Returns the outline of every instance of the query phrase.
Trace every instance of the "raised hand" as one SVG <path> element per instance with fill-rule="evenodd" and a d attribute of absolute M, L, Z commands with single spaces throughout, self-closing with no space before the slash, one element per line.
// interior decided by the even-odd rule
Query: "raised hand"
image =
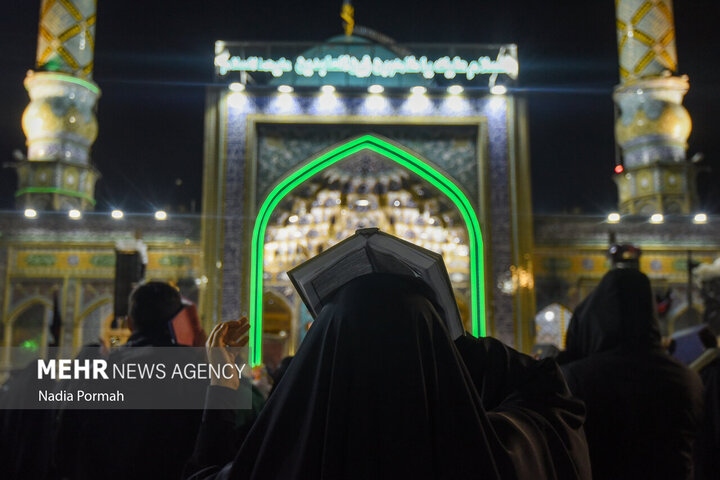
<path fill-rule="evenodd" d="M 248 343 L 250 326 L 246 317 L 243 317 L 236 321 L 231 321 L 220 323 L 214 327 L 206 342 L 206 349 L 209 362 L 213 364 L 235 364 L 240 354 L 240 347 L 244 347 Z M 222 386 L 235 389 L 239 388 L 240 382 L 240 377 L 236 369 L 233 369 L 233 374 L 230 379 L 223 376 L 211 378 L 211 385 Z"/>

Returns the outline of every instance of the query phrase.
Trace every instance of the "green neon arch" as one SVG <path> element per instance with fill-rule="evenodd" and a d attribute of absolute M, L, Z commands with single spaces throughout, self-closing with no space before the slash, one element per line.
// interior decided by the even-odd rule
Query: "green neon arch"
<path fill-rule="evenodd" d="M 250 362 L 253 366 L 261 364 L 262 320 L 263 262 L 265 232 L 272 212 L 283 198 L 295 188 L 322 170 L 349 156 L 366 149 L 373 151 L 393 161 L 418 175 L 446 195 L 459 210 L 468 230 L 470 253 L 470 277 L 472 332 L 474 336 L 486 336 L 486 320 L 484 282 L 483 241 L 478 219 L 469 201 L 462 191 L 450 180 L 427 163 L 400 148 L 372 135 L 364 135 L 339 146 L 313 159 L 281 181 L 270 193 L 260 207 L 252 234 L 251 247 L 250 297 L 249 318 L 252 329 L 250 337 Z"/>

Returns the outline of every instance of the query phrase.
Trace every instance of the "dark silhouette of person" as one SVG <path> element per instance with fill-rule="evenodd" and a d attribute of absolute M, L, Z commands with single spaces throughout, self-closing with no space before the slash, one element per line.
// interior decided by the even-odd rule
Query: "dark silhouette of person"
<path fill-rule="evenodd" d="M 202 409 L 138 409 L 130 405 L 125 409 L 74 410 L 69 408 L 61 412 L 56 446 L 58 470 L 62 477 L 74 480 L 93 479 L 140 479 L 179 478 L 185 463 L 191 454 L 202 416 Z M 205 362 L 204 354 L 198 355 L 198 350 L 174 344 L 168 322 L 184 308 L 178 289 L 166 283 L 152 281 L 140 285 L 130 294 L 129 309 L 129 321 L 132 332 L 127 344 L 111 352 L 109 362 L 121 364 L 125 362 L 154 364 L 163 361 L 163 351 L 154 347 L 169 347 L 189 362 Z M 163 395 L 195 399 L 202 406 L 207 381 L 185 382 L 164 381 L 161 385 Z"/>
<path fill-rule="evenodd" d="M 661 345 L 661 336 L 655 312 L 653 296 L 649 278 L 635 268 L 617 268 L 608 272 L 599 284 L 577 308 L 569 324 L 565 350 L 557 357 L 571 391 L 585 402 L 587 410 L 586 429 L 594 479 L 691 479 L 693 442 L 702 414 L 702 386 L 698 376 L 666 353 Z"/>
<path fill-rule="evenodd" d="M 323 308 L 239 450 L 229 450 L 221 419 L 203 424 L 196 448 L 197 455 L 208 460 L 190 477 L 194 479 L 411 479 L 589 478 L 587 449 L 581 427 L 583 404 L 571 398 L 555 364 L 541 364 L 535 371 L 549 370 L 555 380 L 545 387 L 524 382 L 536 376 L 525 374 L 525 367 L 534 361 L 493 343 L 486 358 L 498 363 L 500 375 L 514 378 L 489 380 L 487 385 L 504 385 L 509 388 L 496 394 L 492 403 L 498 412 L 488 412 L 460 353 L 454 344 L 425 289 L 408 277 L 373 273 L 348 282 Z M 232 395 L 232 389 L 217 383 L 209 388 L 208 399 Z M 224 346 L 223 336 L 213 332 L 208 344 Z M 484 354 L 470 347 L 472 360 L 482 360 Z M 202 430 L 213 431 L 215 435 L 203 435 Z M 539 386 L 543 392 L 529 395 Z"/>
<path fill-rule="evenodd" d="M 273 371 L 271 375 L 273 382 L 269 395 L 272 395 L 287 371 L 291 362 L 292 362 L 293 356 L 285 356 L 281 361 L 277 368 Z"/>
<path fill-rule="evenodd" d="M 710 480 L 715 479 L 720 471 L 720 351 L 716 342 L 714 347 L 709 348 L 690 366 L 693 370 L 698 372 L 703 382 L 703 389 L 705 413 L 699 430 L 694 452 L 695 480 Z"/>
<path fill-rule="evenodd" d="M 39 390 L 55 391 L 57 386 L 52 379 L 37 380 L 37 363 L 33 361 L 23 368 L 13 371 L 8 379 L 0 388 L 0 478 L 10 480 L 22 480 L 30 478 L 41 480 L 52 478 L 52 453 L 56 424 L 56 412 L 55 408 L 29 409 L 28 405 L 37 404 Z"/>

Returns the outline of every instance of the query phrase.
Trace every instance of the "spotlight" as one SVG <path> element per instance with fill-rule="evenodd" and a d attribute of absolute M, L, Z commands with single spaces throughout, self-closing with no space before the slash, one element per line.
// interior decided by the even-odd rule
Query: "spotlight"
<path fill-rule="evenodd" d="M 503 95 L 508 92 L 507 91 L 507 87 L 503 85 L 495 85 L 490 89 L 490 93 L 494 95 Z"/>
<path fill-rule="evenodd" d="M 452 95 L 457 95 L 461 94 L 464 90 L 464 88 L 460 85 L 452 85 L 447 88 L 447 92 Z"/>
<path fill-rule="evenodd" d="M 230 106 L 234 108 L 240 108 L 244 107 L 247 102 L 247 95 L 241 92 L 234 92 L 230 94 L 229 93 L 227 101 Z"/>
<path fill-rule="evenodd" d="M 410 89 L 410 91 L 411 93 L 417 95 L 425 94 L 427 92 L 427 88 L 423 86 L 415 86 Z"/>
<path fill-rule="evenodd" d="M 72 209 L 68 211 L 68 215 L 70 219 L 77 220 L 81 218 L 82 217 L 82 213 L 78 210 L 76 209 Z"/>
<path fill-rule="evenodd" d="M 432 105 L 431 101 L 427 96 L 423 94 L 413 93 L 408 97 L 407 102 L 407 106 L 411 112 L 417 114 L 425 110 L 429 109 Z"/>
<path fill-rule="evenodd" d="M 704 213 L 698 213 L 694 216 L 693 221 L 693 223 L 698 224 L 703 224 L 707 223 L 708 218 L 706 214 Z"/>
<path fill-rule="evenodd" d="M 388 100 L 385 96 L 377 94 L 371 94 L 366 97 L 365 102 L 366 108 L 374 113 L 378 113 L 385 110 L 389 109 L 389 104 Z"/>
<path fill-rule="evenodd" d="M 664 218 L 663 214 L 659 213 L 654 213 L 650 218 L 650 223 L 657 224 L 661 224 L 664 222 Z"/>
<path fill-rule="evenodd" d="M 621 217 L 619 213 L 613 212 L 608 215 L 607 220 L 608 223 L 617 223 L 620 221 Z"/>
<path fill-rule="evenodd" d="M 554 320 L 555 316 L 554 312 L 550 311 L 547 311 L 544 315 L 544 317 L 546 321 L 550 321 Z"/>
<path fill-rule="evenodd" d="M 295 90 L 294 89 L 292 86 L 288 85 L 280 85 L 277 87 L 277 91 L 281 93 L 291 93 Z"/>
<path fill-rule="evenodd" d="M 321 93 L 317 99 L 317 104 L 319 109 L 325 111 L 332 111 L 338 106 L 339 102 L 337 96 L 334 92 L 336 88 L 331 85 L 325 85 L 321 87 Z"/>
<path fill-rule="evenodd" d="M 167 219 L 167 214 L 166 212 L 162 210 L 159 210 L 155 212 L 154 216 L 156 220 L 163 221 Z"/>
<path fill-rule="evenodd" d="M 371 85 L 367 88 L 368 92 L 374 94 L 378 94 L 384 92 L 384 88 L 382 85 L 374 84 L 375 85 Z"/>
<path fill-rule="evenodd" d="M 124 213 L 122 210 L 116 209 L 111 212 L 112 219 L 121 219 L 124 217 Z"/>
<path fill-rule="evenodd" d="M 245 84 L 238 82 L 234 82 L 229 85 L 229 89 L 233 92 L 240 92 L 244 91 L 246 87 Z"/>
<path fill-rule="evenodd" d="M 37 212 L 36 210 L 31 208 L 28 208 L 24 210 L 24 216 L 27 218 L 36 218 L 37 216 Z"/>

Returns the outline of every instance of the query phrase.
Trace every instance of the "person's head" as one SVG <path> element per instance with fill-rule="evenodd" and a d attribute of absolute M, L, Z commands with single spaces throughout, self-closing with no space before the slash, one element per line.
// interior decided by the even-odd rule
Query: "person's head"
<path fill-rule="evenodd" d="M 129 316 L 131 329 L 136 332 L 158 332 L 167 328 L 167 324 L 183 307 L 180 293 L 176 288 L 165 282 L 149 281 L 138 286 L 131 292 L 129 300 Z"/>
<path fill-rule="evenodd" d="M 630 268 L 612 269 L 602 279 L 598 286 L 576 310 L 569 325 L 567 337 L 567 352 L 578 358 L 620 347 L 634 349 L 660 348 L 661 336 L 655 310 L 654 298 L 649 278 L 638 270 Z"/>
<path fill-rule="evenodd" d="M 641 253 L 641 249 L 630 244 L 613 244 L 608 251 L 608 255 L 611 261 L 612 268 L 629 268 L 638 270 Z"/>

